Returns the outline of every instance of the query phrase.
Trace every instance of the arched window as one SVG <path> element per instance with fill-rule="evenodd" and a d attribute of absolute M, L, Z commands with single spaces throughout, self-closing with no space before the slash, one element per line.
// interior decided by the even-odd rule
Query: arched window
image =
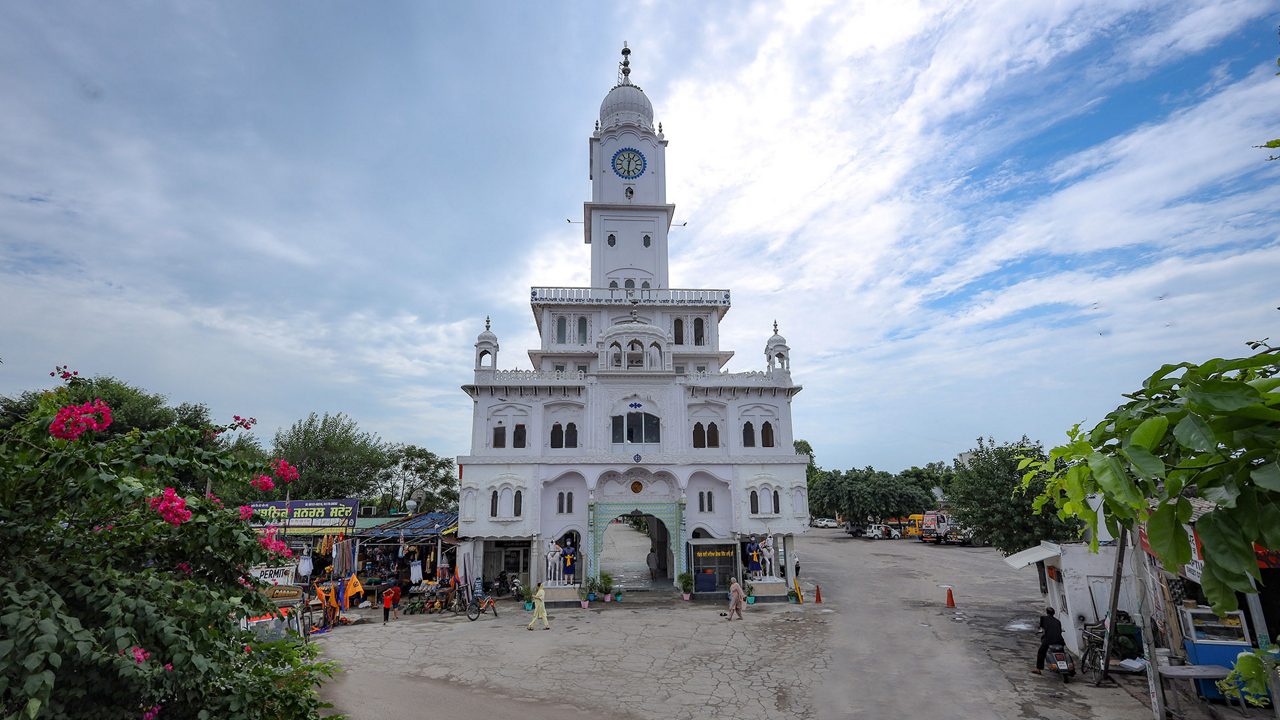
<path fill-rule="evenodd" d="M 650 289 L 650 285 L 649 281 L 643 281 L 641 287 L 643 289 Z"/>
<path fill-rule="evenodd" d="M 564 448 L 578 448 L 578 439 L 576 425 L 575 423 L 568 423 L 566 427 L 564 442 Z"/>
<path fill-rule="evenodd" d="M 684 323 L 683 319 L 678 318 L 674 320 L 674 341 L 676 345 L 684 345 Z"/>
<path fill-rule="evenodd" d="M 522 515 L 522 490 L 516 490 L 514 495 L 513 506 L 513 517 L 519 517 Z"/>
<path fill-rule="evenodd" d="M 505 426 L 497 426 L 493 428 L 493 435 L 492 448 L 496 449 L 505 448 L 506 446 L 506 430 Z"/>
<path fill-rule="evenodd" d="M 558 317 L 556 320 L 556 343 L 563 343 L 567 342 L 567 318 L 563 317 Z"/>
<path fill-rule="evenodd" d="M 588 322 L 586 317 L 579 317 L 577 321 L 577 335 L 578 344 L 582 345 L 586 345 L 588 341 Z"/>
<path fill-rule="evenodd" d="M 514 425 L 512 444 L 512 448 L 526 448 L 526 434 L 525 425 L 521 424 Z"/>
<path fill-rule="evenodd" d="M 773 508 L 773 512 L 777 515 L 780 511 L 780 498 L 778 490 L 774 490 L 772 494 Z"/>
<path fill-rule="evenodd" d="M 708 423 L 706 439 L 706 447 L 712 448 L 716 448 L 720 447 L 718 432 L 718 428 L 715 422 Z"/>
<path fill-rule="evenodd" d="M 643 246 L 647 248 L 651 246 L 651 235 L 643 235 Z"/>
<path fill-rule="evenodd" d="M 566 513 L 571 514 L 573 513 L 573 492 L 571 491 L 566 494 Z"/>
<path fill-rule="evenodd" d="M 775 447 L 773 427 L 770 422 L 767 421 L 762 424 L 761 431 L 761 447 Z"/>
<path fill-rule="evenodd" d="M 699 512 L 705 512 L 705 492 L 698 492 L 698 508 Z"/>
<path fill-rule="evenodd" d="M 750 422 L 746 422 L 743 426 L 743 438 L 742 442 L 744 447 L 755 447 L 755 436 L 753 424 Z"/>
<path fill-rule="evenodd" d="M 644 365 L 644 346 L 639 340 L 633 340 L 628 343 L 627 350 L 627 368 L 642 368 Z"/>
<path fill-rule="evenodd" d="M 493 490 L 491 494 L 490 507 L 490 517 L 498 517 L 499 501 L 499 494 L 497 490 Z"/>
<path fill-rule="evenodd" d="M 657 416 L 649 413 L 635 412 L 630 412 L 623 415 L 612 416 L 612 443 L 644 443 L 651 444 L 660 442 L 660 421 Z"/>
<path fill-rule="evenodd" d="M 480 352 L 479 363 L 480 367 L 487 368 L 492 366 L 493 360 L 493 356 L 488 350 Z"/>
<path fill-rule="evenodd" d="M 660 345 L 656 342 L 650 345 L 648 353 L 648 367 L 651 369 L 663 369 L 662 351 Z"/>
<path fill-rule="evenodd" d="M 607 240 L 609 246 L 612 247 L 616 245 L 616 236 L 613 234 L 609 234 Z"/>
<path fill-rule="evenodd" d="M 695 318 L 693 323 L 694 345 L 700 346 L 705 344 L 705 323 L 703 318 Z"/>
<path fill-rule="evenodd" d="M 759 514 L 759 499 L 757 491 L 753 490 L 750 493 L 750 513 L 754 515 Z"/>
<path fill-rule="evenodd" d="M 557 513 L 564 514 L 565 510 L 565 492 L 559 492 L 557 496 Z"/>
<path fill-rule="evenodd" d="M 707 491 L 706 496 L 707 512 L 714 512 L 713 491 Z"/>
<path fill-rule="evenodd" d="M 554 449 L 559 449 L 564 447 L 564 429 L 560 423 L 554 423 L 552 427 L 550 438 L 550 447 Z"/>
<path fill-rule="evenodd" d="M 621 345 L 617 342 L 615 342 L 610 345 L 610 366 L 614 368 L 622 368 L 622 350 Z"/>
<path fill-rule="evenodd" d="M 693 448 L 706 448 L 706 436 L 704 426 L 700 422 L 695 424 L 693 430 Z M 700 506 L 701 504 L 701 492 L 700 495 Z"/>
<path fill-rule="evenodd" d="M 612 289 L 618 289 L 618 284 L 616 280 L 611 280 L 609 284 L 609 288 Z"/>
<path fill-rule="evenodd" d="M 634 279 L 629 278 L 624 281 L 624 289 L 635 289 L 635 283 Z"/>

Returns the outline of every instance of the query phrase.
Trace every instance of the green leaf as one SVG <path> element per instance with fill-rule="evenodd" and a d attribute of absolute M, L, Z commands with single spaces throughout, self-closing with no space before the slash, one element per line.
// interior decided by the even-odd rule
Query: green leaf
<path fill-rule="evenodd" d="M 1200 585 L 1215 612 L 1221 616 L 1238 609 L 1236 591 L 1221 579 L 1206 566 L 1201 579 Z"/>
<path fill-rule="evenodd" d="M 1176 504 L 1165 503 L 1160 505 L 1148 520 L 1147 533 L 1149 544 L 1169 572 L 1175 572 L 1190 560 L 1192 556 L 1189 539 L 1178 517 L 1178 508 Z"/>
<path fill-rule="evenodd" d="M 1142 495 L 1119 461 L 1116 457 L 1095 452 L 1090 455 L 1088 460 L 1089 468 L 1103 489 L 1113 497 L 1126 504 L 1135 507 L 1139 506 L 1144 503 Z"/>
<path fill-rule="evenodd" d="M 1190 412 L 1174 427 L 1174 436 L 1182 446 L 1195 451 L 1207 452 L 1217 448 L 1217 442 L 1208 424 L 1197 414 Z"/>
<path fill-rule="evenodd" d="M 1258 516 L 1261 544 L 1265 547 L 1272 550 L 1280 550 L 1280 506 L 1269 502 L 1259 505 Z"/>
<path fill-rule="evenodd" d="M 1210 378 L 1191 383 L 1182 388 L 1179 394 L 1194 405 L 1220 412 L 1232 412 L 1261 402 L 1262 398 L 1258 391 L 1244 382 L 1217 378 Z"/>
<path fill-rule="evenodd" d="M 1239 488 L 1231 479 L 1218 477 L 1211 483 L 1203 483 L 1200 488 L 1200 496 L 1205 499 L 1221 507 L 1234 508 L 1241 493 Z"/>
<path fill-rule="evenodd" d="M 1133 432 L 1129 438 L 1130 445 L 1136 445 L 1151 451 L 1155 449 L 1164 437 L 1169 423 L 1168 418 L 1162 415 L 1158 415 L 1145 419 Z"/>
<path fill-rule="evenodd" d="M 1238 526 L 1232 523 L 1227 512 L 1213 511 L 1200 518 L 1196 524 L 1196 531 L 1204 546 L 1206 566 L 1215 565 L 1231 573 L 1256 575 L 1258 569 L 1256 557 L 1252 544 L 1243 537 Z M 1227 581 L 1231 579 L 1225 575 L 1219 575 L 1220 579 Z"/>
<path fill-rule="evenodd" d="M 1272 462 L 1255 469 L 1251 471 L 1250 476 L 1256 485 L 1276 492 L 1280 492 L 1280 463 Z"/>
<path fill-rule="evenodd" d="M 1145 477 L 1154 478 L 1165 478 L 1165 466 L 1163 462 L 1144 447 L 1139 445 L 1134 445 L 1121 450 L 1122 454 L 1129 460 L 1138 473 Z"/>

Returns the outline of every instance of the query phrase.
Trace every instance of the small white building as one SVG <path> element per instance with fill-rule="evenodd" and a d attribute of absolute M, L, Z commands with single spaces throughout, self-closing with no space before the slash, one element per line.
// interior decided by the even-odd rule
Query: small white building
<path fill-rule="evenodd" d="M 1108 612 L 1114 575 L 1117 546 L 1113 543 L 1100 545 L 1097 554 L 1091 552 L 1087 543 L 1054 543 L 1042 541 L 1040 545 L 1011 555 L 1004 560 L 1018 570 L 1043 561 L 1045 569 L 1042 589 L 1047 605 L 1053 608 L 1062 625 L 1067 648 L 1078 656 L 1082 653 L 1080 616 L 1086 625 L 1100 622 Z M 1127 551 L 1122 572 L 1118 609 L 1136 616 L 1139 610 L 1138 595 L 1134 580 L 1133 552 Z"/>
<path fill-rule="evenodd" d="M 591 287 L 532 287 L 528 292 L 541 346 L 528 351 L 531 369 L 499 369 L 499 341 L 488 322 L 475 343 L 475 381 L 462 388 L 474 401 L 471 452 L 457 459 L 460 475 L 459 560 L 489 581 L 502 570 L 555 584 L 561 579 L 545 558 L 552 541 L 580 548 L 579 578 L 598 575 L 601 542 L 608 524 L 620 516 L 646 518 L 661 577 L 674 584 L 679 573 L 693 569 L 703 590 L 725 584 L 749 539 L 769 540 L 768 559 L 778 576 L 808 518 L 805 470 L 809 458 L 793 449 L 791 400 L 802 388 L 791 380 L 790 348 L 776 330 L 765 340 L 757 371 L 731 373 L 724 370 L 734 353 L 720 346 L 720 324 L 730 308 L 730 290 L 672 288 L 668 279 L 668 232 L 676 209 L 666 198 L 665 154 L 668 143 L 647 96 L 630 80 L 629 51 L 624 48 L 619 80 L 602 101 L 596 130 L 588 137 L 592 198 L 584 204 L 584 242 L 591 247 Z"/>

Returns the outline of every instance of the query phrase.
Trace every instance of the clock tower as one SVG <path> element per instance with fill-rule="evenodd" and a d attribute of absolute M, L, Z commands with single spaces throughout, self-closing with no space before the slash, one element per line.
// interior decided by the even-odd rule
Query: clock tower
<path fill-rule="evenodd" d="M 630 50 L 624 43 L 618 81 L 602 102 L 597 126 L 589 141 L 592 199 L 584 205 L 584 239 L 592 248 L 592 287 L 642 290 L 668 288 L 668 232 L 674 212 L 674 205 L 665 203 L 665 151 L 667 143 L 660 126 L 655 131 L 652 105 L 639 86 L 631 83 Z"/>

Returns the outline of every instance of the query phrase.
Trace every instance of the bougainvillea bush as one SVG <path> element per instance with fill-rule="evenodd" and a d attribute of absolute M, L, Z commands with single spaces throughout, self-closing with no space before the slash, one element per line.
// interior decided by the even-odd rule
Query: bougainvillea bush
<path fill-rule="evenodd" d="M 286 548 L 270 533 L 262 537 L 247 525 L 251 511 L 203 494 L 186 496 L 174 489 L 174 477 L 206 477 L 212 487 L 246 486 L 274 468 L 255 467 L 225 448 L 204 442 L 210 429 L 176 426 L 155 430 L 108 434 L 112 411 L 105 402 L 74 403 L 77 375 L 58 374 L 65 384 L 41 394 L 37 411 L 0 432 L 0 561 L 5 579 L 0 591 L 0 718 L 180 719 L 185 718 L 319 718 L 323 707 L 316 690 L 334 668 L 316 659 L 316 650 L 297 639 L 260 643 L 239 625 L 240 618 L 273 612 L 247 570 L 253 566 L 285 561 Z"/>

